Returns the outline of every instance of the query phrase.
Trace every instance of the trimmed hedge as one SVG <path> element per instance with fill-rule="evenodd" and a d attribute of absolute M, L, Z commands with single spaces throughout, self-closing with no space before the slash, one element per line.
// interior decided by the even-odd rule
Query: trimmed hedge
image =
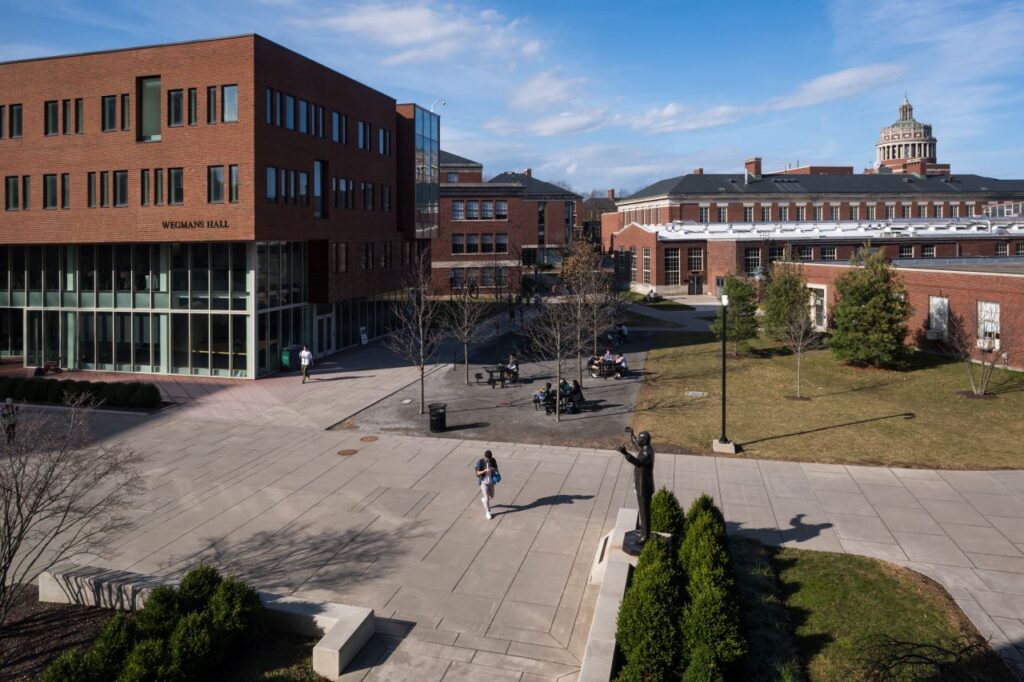
<path fill-rule="evenodd" d="M 675 495 L 667 489 L 663 487 L 652 497 L 650 515 L 651 531 L 667 533 L 671 535 L 675 543 L 679 543 L 685 535 L 685 515 L 679 502 Z"/>
<path fill-rule="evenodd" d="M 135 381 L 125 382 L 97 382 L 53 379 L 41 377 L 2 377 L 0 381 L 0 399 L 9 397 L 17 401 L 25 401 L 37 403 L 61 403 L 84 396 L 92 399 L 107 407 L 153 408 L 160 407 L 161 401 L 159 390 L 154 384 Z"/>
<path fill-rule="evenodd" d="M 161 586 L 153 589 L 141 611 L 133 618 L 118 612 L 106 623 L 100 636 L 83 657 L 72 650 L 65 652 L 50 667 L 42 678 L 48 682 L 158 682 L 214 679 L 224 656 L 231 651 L 253 645 L 243 637 L 261 631 L 263 609 L 257 592 L 234 578 L 223 579 L 215 569 L 201 564 L 185 575 L 180 588 Z"/>

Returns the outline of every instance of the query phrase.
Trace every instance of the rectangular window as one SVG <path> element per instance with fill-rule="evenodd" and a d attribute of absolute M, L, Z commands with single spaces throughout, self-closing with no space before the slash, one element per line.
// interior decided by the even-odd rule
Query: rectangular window
<path fill-rule="evenodd" d="M 1001 311 L 999 302 L 978 301 L 977 306 L 977 331 L 978 347 L 984 350 L 999 350 L 999 345 L 1001 328 L 1000 319 Z"/>
<path fill-rule="evenodd" d="M 74 101 L 74 132 L 77 134 L 82 134 L 84 129 L 84 102 L 82 98 L 76 98 Z"/>
<path fill-rule="evenodd" d="M 508 237 L 507 233 L 499 233 L 495 235 L 495 253 L 503 254 L 508 253 Z"/>
<path fill-rule="evenodd" d="M 474 254 L 479 252 L 479 235 L 475 234 L 466 234 L 466 254 Z"/>
<path fill-rule="evenodd" d="M 53 100 L 44 102 L 44 134 L 47 136 L 53 136 L 58 135 L 59 131 L 58 124 L 58 100 Z"/>
<path fill-rule="evenodd" d="M 921 258 L 936 258 L 936 247 L 933 245 L 923 245 L 921 248 Z"/>
<path fill-rule="evenodd" d="M 265 89 L 265 121 L 267 125 L 273 125 L 273 90 L 269 87 Z"/>
<path fill-rule="evenodd" d="M 224 167 L 220 165 L 208 167 L 208 203 L 223 203 L 224 199 Z"/>
<path fill-rule="evenodd" d="M 478 209 L 478 202 L 476 201 L 470 200 L 466 202 L 466 216 L 465 216 L 467 220 L 475 220 L 479 218 Z"/>
<path fill-rule="evenodd" d="M 907 205 L 901 205 L 901 215 L 900 217 L 905 219 L 910 218 L 911 206 Z"/>
<path fill-rule="evenodd" d="M 798 206 L 796 209 L 796 221 L 806 221 L 806 209 L 802 206 Z"/>
<path fill-rule="evenodd" d="M 789 220 L 789 206 L 779 206 L 779 220 L 784 222 Z"/>
<path fill-rule="evenodd" d="M 823 221 L 823 207 L 817 205 L 814 209 L 815 221 Z"/>
<path fill-rule="evenodd" d="M 163 169 L 154 169 L 154 176 L 153 186 L 154 192 L 154 205 L 161 206 L 164 202 L 164 173 Z"/>
<path fill-rule="evenodd" d="M 22 105 L 20 104 L 11 104 L 9 108 L 9 138 L 21 138 L 23 134 Z"/>
<path fill-rule="evenodd" d="M 5 210 L 10 211 L 14 211 L 19 209 L 18 184 L 18 176 L 7 176 L 5 179 Z"/>
<path fill-rule="evenodd" d="M 278 91 L 274 91 L 274 123 L 275 127 L 281 127 L 282 123 L 282 93 Z"/>
<path fill-rule="evenodd" d="M 761 270 L 761 253 L 760 248 L 756 247 L 745 247 L 744 262 L 744 269 L 747 275 L 753 275 Z"/>
<path fill-rule="evenodd" d="M 296 204 L 298 195 L 297 193 L 296 174 L 295 170 L 288 170 L 288 180 L 287 195 L 292 204 Z"/>
<path fill-rule="evenodd" d="M 866 220 L 872 221 L 876 219 L 876 206 L 872 205 L 866 206 Z"/>
<path fill-rule="evenodd" d="M 272 166 L 268 166 L 266 172 L 266 198 L 268 203 L 277 203 L 277 177 L 276 168 Z"/>
<path fill-rule="evenodd" d="M 960 218 L 960 205 L 952 205 L 950 208 L 950 216 L 953 218 Z"/>
<path fill-rule="evenodd" d="M 234 84 L 222 86 L 222 122 L 238 122 L 238 86 Z"/>
<path fill-rule="evenodd" d="M 150 173 L 149 169 L 142 169 L 140 173 L 140 196 L 141 200 L 140 202 L 141 206 L 148 206 L 150 203 L 150 195 L 151 191 L 150 182 Z"/>
<path fill-rule="evenodd" d="M 30 198 L 31 176 L 25 175 L 22 178 L 22 210 L 28 210 L 30 207 Z"/>
<path fill-rule="evenodd" d="M 642 282 L 649 285 L 651 281 L 650 264 L 650 247 L 643 247 L 642 254 Z"/>
<path fill-rule="evenodd" d="M 494 252 L 494 234 L 481 234 L 481 253 L 489 254 Z"/>
<path fill-rule="evenodd" d="M 391 185 L 382 186 L 382 210 L 389 213 L 392 209 L 391 202 Z"/>
<path fill-rule="evenodd" d="M 762 206 L 760 210 L 761 221 L 766 223 L 771 221 L 771 206 Z"/>
<path fill-rule="evenodd" d="M 172 90 L 168 92 L 168 127 L 174 127 L 183 125 L 184 117 L 184 110 L 183 91 L 179 89 L 177 90 Z"/>
<path fill-rule="evenodd" d="M 885 206 L 886 214 L 886 219 L 895 219 L 895 206 Z"/>
<path fill-rule="evenodd" d="M 899 258 L 904 259 L 910 259 L 914 257 L 914 245 L 899 245 Z"/>
<path fill-rule="evenodd" d="M 830 207 L 830 219 L 833 221 L 840 221 L 840 210 L 839 206 L 834 205 Z"/>
<path fill-rule="evenodd" d="M 785 253 L 785 247 L 781 246 L 769 246 L 768 251 L 768 263 L 770 264 L 783 260 Z"/>
<path fill-rule="evenodd" d="M 280 168 L 278 170 L 278 196 L 280 203 L 288 203 L 288 194 L 287 173 L 286 169 Z"/>
<path fill-rule="evenodd" d="M 508 220 L 508 204 L 507 200 L 499 200 L 495 202 L 495 218 L 499 220 Z"/>
<path fill-rule="evenodd" d="M 124 207 L 128 205 L 128 171 L 122 170 L 113 172 L 114 187 L 113 185 L 114 197 L 114 207 Z"/>
<path fill-rule="evenodd" d="M 664 250 L 664 260 L 665 282 L 667 286 L 677 286 L 680 282 L 680 249 L 677 247 L 669 247 Z"/>
<path fill-rule="evenodd" d="M 1000 243 L 996 244 L 995 251 L 995 256 L 1008 256 L 1009 250 L 1009 243 Z"/>
<path fill-rule="evenodd" d="M 347 243 L 336 243 L 336 258 L 335 262 L 336 266 L 336 271 L 344 273 L 348 271 L 347 262 Z"/>
<path fill-rule="evenodd" d="M 307 104 L 306 100 L 300 98 L 298 101 L 298 111 L 297 115 L 298 123 L 298 132 L 302 134 L 306 134 L 308 130 L 308 117 Z"/>
<path fill-rule="evenodd" d="M 743 218 L 744 222 L 753 222 L 753 215 L 754 211 L 753 207 L 744 207 L 743 212 Z"/>
<path fill-rule="evenodd" d="M 138 137 L 138 141 L 159 141 L 161 137 L 161 96 L 160 92 L 161 84 L 160 78 L 142 78 L 137 81 L 137 100 L 141 105 Z"/>
<path fill-rule="evenodd" d="M 61 208 L 66 209 L 70 208 L 70 175 L 67 173 L 61 173 Z"/>
<path fill-rule="evenodd" d="M 813 247 L 809 246 L 801 246 L 798 248 L 799 260 L 801 261 L 808 262 L 813 261 Z"/>
<path fill-rule="evenodd" d="M 354 194 L 355 190 L 354 185 L 354 180 L 348 179 L 346 181 L 347 185 L 346 189 L 347 205 L 346 207 L 350 209 L 354 209 L 355 205 L 355 201 Z"/>
<path fill-rule="evenodd" d="M 207 86 L 207 97 L 206 101 L 207 105 L 207 124 L 215 124 L 217 121 L 217 90 L 216 86 Z"/>
<path fill-rule="evenodd" d="M 849 206 L 849 220 L 854 221 L 859 220 L 860 210 L 860 206 Z"/>
<path fill-rule="evenodd" d="M 704 266 L 703 249 L 699 247 L 688 248 L 687 257 L 688 255 L 688 270 L 696 272 L 700 272 L 704 270 Z"/>
<path fill-rule="evenodd" d="M 6 134 L 6 128 L 5 107 L 2 105 L 0 105 L 0 139 L 4 138 Z"/>
<path fill-rule="evenodd" d="M 347 129 L 347 114 L 341 114 L 341 143 L 346 145 L 348 141 L 347 136 L 348 127 Z"/>
<path fill-rule="evenodd" d="M 284 108 L 285 110 L 285 128 L 289 130 L 295 130 L 295 98 L 291 95 L 286 95 Z"/>
<path fill-rule="evenodd" d="M 927 211 L 928 208 L 927 205 L 918 205 L 918 218 L 928 218 Z"/>
<path fill-rule="evenodd" d="M 173 205 L 180 205 L 184 203 L 183 168 L 168 168 L 168 204 Z"/>
<path fill-rule="evenodd" d="M 87 177 L 87 205 L 90 209 L 96 207 L 96 172 L 88 172 Z"/>
<path fill-rule="evenodd" d="M 304 171 L 298 171 L 298 195 L 299 203 L 304 206 L 309 206 L 309 174 Z"/>
<path fill-rule="evenodd" d="M 327 176 L 327 162 L 320 160 L 314 160 L 313 167 L 313 183 L 312 188 L 314 218 L 324 218 L 328 217 L 328 208 L 327 204 L 324 200 L 324 183 Z"/>
<path fill-rule="evenodd" d="M 1018 242 L 1015 247 L 1015 256 L 1024 256 L 1024 242 Z"/>
<path fill-rule="evenodd" d="M 239 169 L 238 165 L 229 165 L 229 203 L 237 203 L 239 199 Z"/>
<path fill-rule="evenodd" d="M 197 88 L 188 88 L 188 125 L 193 126 L 197 124 L 198 116 L 198 99 Z"/>
<path fill-rule="evenodd" d="M 929 296 L 929 301 L 928 338 L 945 338 L 948 330 L 949 301 L 947 297 Z"/>
<path fill-rule="evenodd" d="M 452 203 L 452 209 L 451 216 L 452 220 L 465 220 L 465 205 L 464 201 L 458 200 L 454 200 Z"/>
<path fill-rule="evenodd" d="M 101 113 L 102 117 L 101 124 L 101 130 L 107 132 L 116 130 L 117 101 L 115 96 L 103 96 L 101 99 Z"/>
<path fill-rule="evenodd" d="M 836 247 L 832 246 L 833 247 L 821 247 L 821 259 L 824 261 L 833 261 L 837 260 L 837 251 Z"/>
<path fill-rule="evenodd" d="M 331 140 L 336 143 L 340 143 L 340 116 L 338 112 L 332 112 L 331 117 Z"/>
<path fill-rule="evenodd" d="M 728 222 L 728 211 L 727 207 L 719 206 L 717 209 L 717 218 L 718 222 L 723 223 Z"/>
<path fill-rule="evenodd" d="M 454 254 L 460 254 L 465 253 L 465 235 L 461 234 L 452 234 L 451 251 Z"/>
<path fill-rule="evenodd" d="M 100 207 L 109 207 L 109 172 L 105 171 L 100 172 Z"/>
<path fill-rule="evenodd" d="M 126 131 L 130 129 L 130 122 L 131 118 L 130 111 L 130 95 L 126 93 L 121 95 L 121 123 L 120 128 L 122 131 Z"/>
<path fill-rule="evenodd" d="M 379 154 L 383 155 L 386 153 L 385 140 L 385 129 L 381 128 L 378 131 L 378 150 Z"/>

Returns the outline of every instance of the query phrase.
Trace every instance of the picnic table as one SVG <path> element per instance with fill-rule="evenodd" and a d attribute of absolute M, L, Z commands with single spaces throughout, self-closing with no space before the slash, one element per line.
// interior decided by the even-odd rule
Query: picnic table
<path fill-rule="evenodd" d="M 506 374 L 506 367 L 502 366 L 498 366 L 496 367 L 485 367 L 484 369 L 488 374 L 488 383 L 492 388 L 492 389 L 496 387 L 496 383 L 500 383 L 502 388 L 505 388 Z"/>

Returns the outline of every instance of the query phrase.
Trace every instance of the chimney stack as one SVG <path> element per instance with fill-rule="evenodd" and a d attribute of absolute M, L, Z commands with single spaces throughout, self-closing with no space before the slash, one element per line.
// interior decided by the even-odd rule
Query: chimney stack
<path fill-rule="evenodd" d="M 608 189 L 607 192 L 607 198 L 613 200 L 615 199 L 615 190 L 613 189 Z"/>
<path fill-rule="evenodd" d="M 693 170 L 692 174 L 695 175 L 703 175 L 704 171 L 702 167 L 698 167 L 694 169 Z"/>
<path fill-rule="evenodd" d="M 524 175 L 528 177 L 532 177 L 532 168 L 526 168 L 523 173 Z"/>
<path fill-rule="evenodd" d="M 761 157 L 752 157 L 754 158 L 747 159 L 745 163 L 746 174 L 752 179 L 760 179 L 762 174 L 762 161 Z"/>

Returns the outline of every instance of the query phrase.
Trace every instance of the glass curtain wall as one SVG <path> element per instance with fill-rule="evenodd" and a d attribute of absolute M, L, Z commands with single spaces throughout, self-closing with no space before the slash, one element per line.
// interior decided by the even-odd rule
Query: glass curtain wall
<path fill-rule="evenodd" d="M 437 229 L 439 223 L 439 196 L 440 174 L 439 169 L 440 147 L 440 116 L 417 106 L 415 110 L 416 158 L 415 199 L 416 203 L 415 226 L 417 231 Z"/>
<path fill-rule="evenodd" d="M 281 354 L 285 348 L 307 344 L 312 347 L 311 325 L 306 304 L 306 244 L 302 242 L 257 242 L 256 247 L 256 299 L 258 312 L 256 338 L 257 376 L 281 370 Z"/>

